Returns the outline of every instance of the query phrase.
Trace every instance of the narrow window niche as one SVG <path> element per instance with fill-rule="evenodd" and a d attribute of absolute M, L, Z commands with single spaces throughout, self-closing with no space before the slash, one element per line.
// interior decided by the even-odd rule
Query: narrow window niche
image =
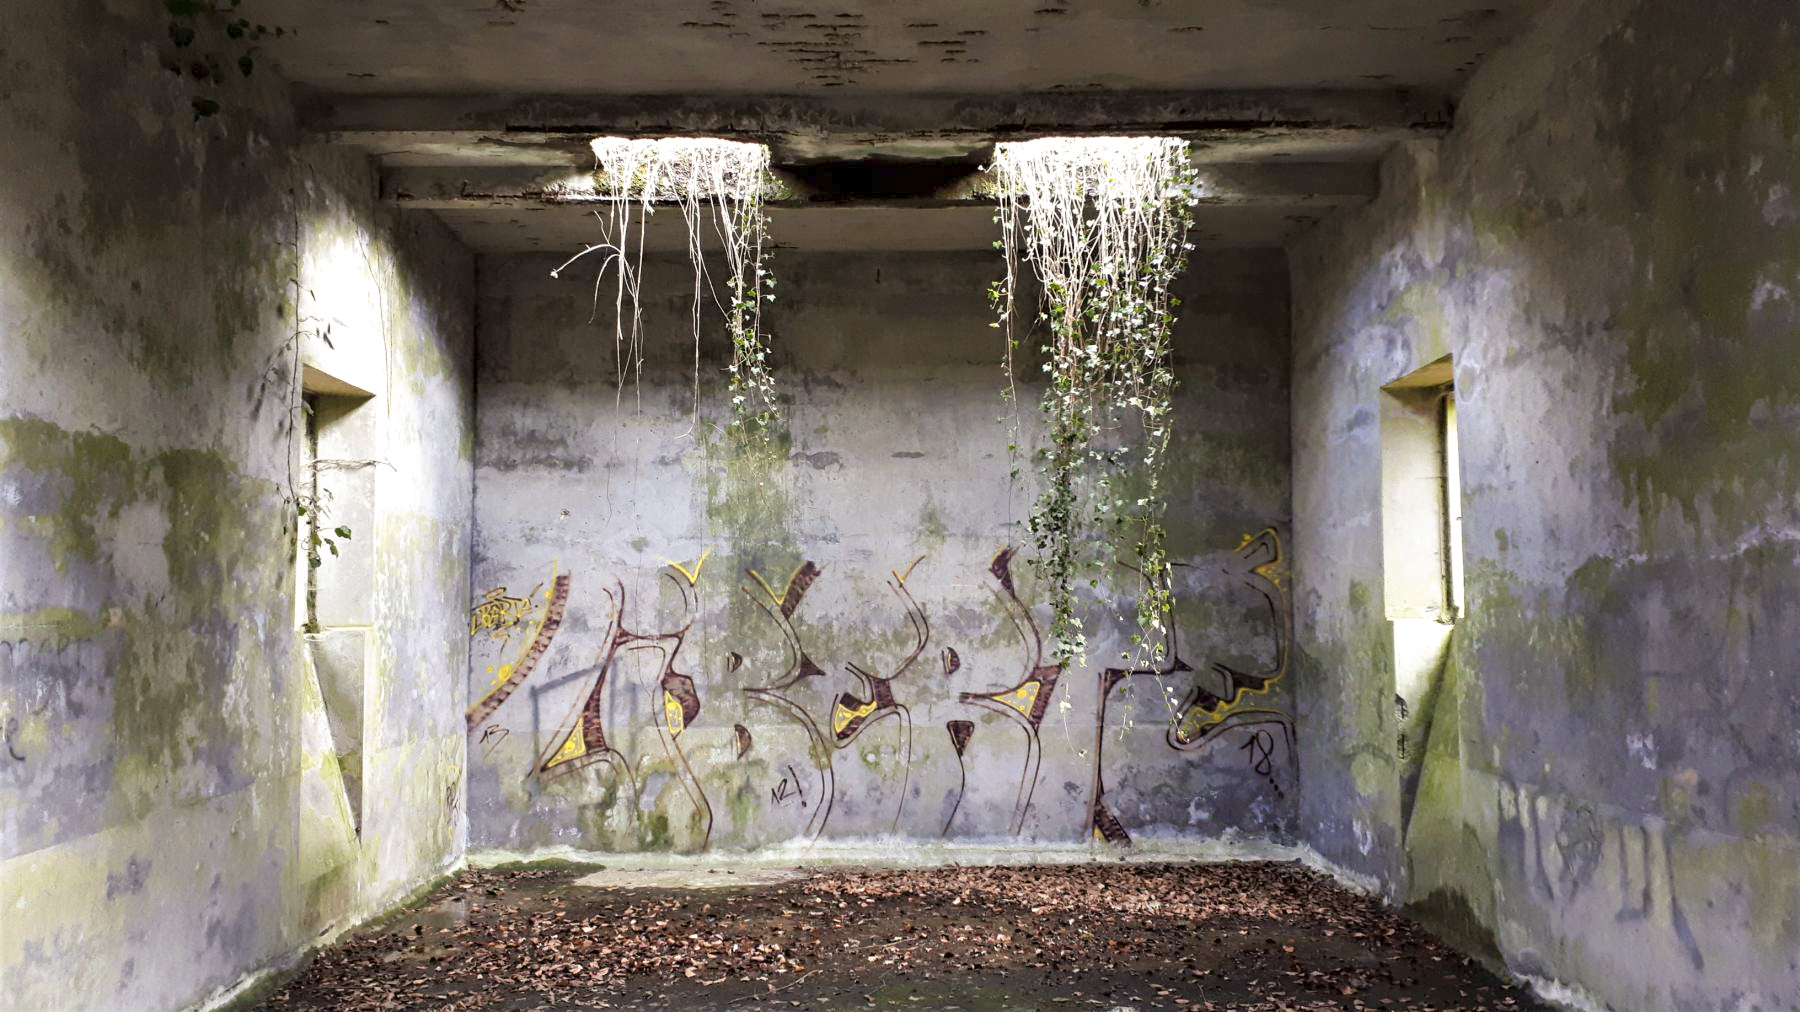
<path fill-rule="evenodd" d="M 1464 615 L 1465 602 L 1462 556 L 1460 461 L 1453 362 L 1445 356 L 1382 387 L 1380 429 L 1384 604 L 1393 633 L 1395 754 L 1401 776 L 1403 821 L 1408 826 L 1433 733 L 1434 714 L 1454 709 L 1444 698 L 1446 664 L 1455 623 Z M 1447 716 L 1442 732 L 1454 733 L 1454 720 Z M 1451 746 L 1451 741 L 1436 742 L 1436 752 Z"/>
<path fill-rule="evenodd" d="M 308 739 L 304 747 L 325 765 L 326 803 L 356 837 L 362 826 L 362 746 L 373 605 L 378 413 L 372 406 L 374 395 L 308 364 L 303 368 L 301 418 L 303 429 L 300 480 L 301 507 L 296 546 L 297 621 L 305 644 L 305 668 L 313 683 L 309 694 Z"/>

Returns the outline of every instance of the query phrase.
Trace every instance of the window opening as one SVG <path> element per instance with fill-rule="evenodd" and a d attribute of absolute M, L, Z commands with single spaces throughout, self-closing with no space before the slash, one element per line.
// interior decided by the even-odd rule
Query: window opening
<path fill-rule="evenodd" d="M 1452 362 L 1447 356 L 1382 387 L 1380 425 L 1384 608 L 1391 625 L 1393 654 L 1392 686 L 1395 756 L 1400 777 L 1402 831 L 1411 825 L 1434 733 L 1454 734 L 1455 694 L 1446 673 L 1455 623 L 1465 614 L 1459 431 Z"/>
<path fill-rule="evenodd" d="M 1465 605 L 1462 524 L 1462 499 L 1460 477 L 1460 454 L 1456 399 L 1453 386 L 1447 386 L 1443 388 L 1441 404 L 1441 444 L 1443 448 L 1444 501 L 1443 505 L 1447 610 L 1450 622 L 1463 617 Z"/>

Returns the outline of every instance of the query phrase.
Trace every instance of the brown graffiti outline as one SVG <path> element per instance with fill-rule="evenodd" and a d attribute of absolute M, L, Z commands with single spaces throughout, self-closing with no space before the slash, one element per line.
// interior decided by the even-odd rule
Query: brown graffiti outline
<path fill-rule="evenodd" d="M 1142 676 L 1160 678 L 1193 671 L 1193 667 L 1180 657 L 1175 622 L 1166 621 L 1164 655 L 1169 660 L 1159 667 L 1130 669 L 1106 668 L 1099 674 L 1099 698 L 1096 710 L 1096 736 L 1093 758 L 1092 790 L 1089 809 L 1088 828 L 1091 833 L 1108 843 L 1125 846 L 1131 846 L 1130 834 L 1105 803 L 1104 754 L 1106 719 L 1113 690 L 1129 678 Z"/>
<path fill-rule="evenodd" d="M 835 771 L 830 761 L 831 747 L 817 723 L 803 705 L 785 694 L 804 679 L 824 676 L 825 672 L 810 658 L 792 621 L 810 587 L 823 570 L 808 559 L 791 576 L 782 596 L 777 598 L 769 584 L 754 570 L 745 570 L 763 593 L 760 597 L 749 585 L 740 588 L 778 627 L 789 656 L 788 664 L 780 677 L 771 684 L 739 690 L 752 700 L 786 711 L 808 733 L 819 774 L 824 803 L 814 809 L 804 829 L 815 842 L 823 832 L 835 801 Z M 823 765 L 816 762 L 817 757 L 826 757 Z"/>
<path fill-rule="evenodd" d="M 692 571 L 674 562 L 667 565 L 683 577 L 678 581 L 672 573 L 663 573 L 680 592 L 687 621 L 673 636 L 673 646 L 666 649 L 657 683 L 661 695 L 653 694 L 652 709 L 656 717 L 655 725 L 666 754 L 676 761 L 685 777 L 676 777 L 704 817 L 705 828 L 699 850 L 708 849 L 715 815 L 703 787 L 680 743 L 680 736 L 701 714 L 701 701 L 692 677 L 676 670 L 678 655 L 701 609 L 698 586 L 699 574 L 710 551 L 702 554 Z M 658 638 L 666 642 L 670 633 Z"/>
<path fill-rule="evenodd" d="M 654 650 L 661 657 L 655 682 L 659 691 L 652 694 L 652 721 L 664 750 L 685 775 L 676 778 L 704 818 L 701 850 L 708 848 L 714 821 L 712 806 L 677 739 L 680 733 L 700 715 L 700 700 L 691 677 L 676 670 L 678 656 L 693 625 L 698 607 L 697 591 L 665 571 L 664 575 L 680 590 L 687 621 L 674 632 L 639 633 L 625 627 L 626 593 L 621 581 L 614 580 L 615 590 L 605 592 L 614 605 L 609 622 L 610 636 L 598 663 L 588 670 L 594 675 L 592 685 L 559 733 L 553 736 L 533 767 L 533 775 L 545 781 L 597 763 L 623 769 L 634 797 L 632 812 L 637 815 L 640 786 L 628 759 L 608 742 L 605 727 L 605 690 L 616 661 L 623 654 Z M 681 716 L 680 731 L 674 728 L 668 702 L 672 698 Z"/>
<path fill-rule="evenodd" d="M 967 791 L 967 768 L 964 756 L 974 729 L 974 722 L 964 719 L 953 719 L 946 722 L 946 729 L 958 759 L 960 782 L 956 800 L 946 820 L 941 836 L 947 837 Z"/>
<path fill-rule="evenodd" d="M 860 682 L 868 698 L 860 698 L 850 693 L 841 693 L 832 705 L 832 723 L 835 747 L 840 750 L 848 747 L 866 730 L 886 718 L 893 717 L 898 721 L 903 755 L 903 777 L 893 827 L 897 832 L 910 779 L 913 728 L 909 708 L 897 701 L 892 692 L 892 682 L 911 669 L 925 651 L 930 639 L 929 617 L 906 587 L 906 580 L 925 557 L 920 555 L 903 573 L 895 570 L 887 585 L 900 599 L 915 636 L 915 646 L 889 676 L 877 676 L 852 663 L 845 664 L 846 670 Z"/>
<path fill-rule="evenodd" d="M 999 590 L 989 589 L 1001 603 L 1026 649 L 1023 678 L 1010 688 L 991 693 L 962 692 L 958 697 L 960 702 L 979 706 L 1004 715 L 1020 725 L 1026 736 L 1027 749 L 1009 830 L 1014 836 L 1020 833 L 1033 799 L 1042 757 L 1040 733 L 1041 724 L 1064 668 L 1063 663 L 1046 663 L 1042 636 L 1029 607 L 1021 600 L 1016 590 L 1010 567 L 1017 548 L 1008 545 L 997 552 L 988 569 L 999 585 Z"/>

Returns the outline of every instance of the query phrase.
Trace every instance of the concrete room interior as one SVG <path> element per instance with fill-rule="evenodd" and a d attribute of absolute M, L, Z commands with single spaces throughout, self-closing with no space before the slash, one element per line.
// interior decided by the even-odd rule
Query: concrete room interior
<path fill-rule="evenodd" d="M 1567 1007 L 1626 1011 L 1800 1009 L 1800 8 L 1787 0 L 1212 0 L 492 2 L 19 0 L 0 21 L 0 996 L 18 1010 L 213 1008 L 474 863 L 565 854 L 688 868 L 784 859 L 890 863 L 1107 859 L 1120 853 L 1299 859 L 1383 900 L 1485 965 Z M 1088 655 L 1059 657 L 1031 529 L 1045 429 L 1036 335 L 1023 338 L 1012 402 L 989 287 L 1004 272 L 992 168 L 997 142 L 1119 136 L 1185 140 L 1198 195 L 1172 335 L 1172 431 L 1161 489 L 1172 577 L 1168 653 L 1154 670 L 1106 671 L 1133 635 L 1143 578 L 1115 565 L 1079 587 Z M 763 307 L 777 417 L 755 445 L 735 438 L 717 285 L 697 300 L 679 209 L 664 206 L 643 238 L 640 362 L 616 346 L 617 303 L 595 260 L 595 137 L 726 139 L 766 144 L 779 191 L 766 204 L 772 300 Z"/>

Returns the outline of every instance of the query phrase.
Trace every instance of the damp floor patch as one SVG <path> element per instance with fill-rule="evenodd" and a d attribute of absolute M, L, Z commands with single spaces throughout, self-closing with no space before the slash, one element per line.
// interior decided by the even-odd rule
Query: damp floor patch
<path fill-rule="evenodd" d="M 1546 1008 L 1524 992 L 1494 977 L 1376 901 L 1296 864 L 1271 862 L 953 867 L 872 870 L 839 867 L 708 870 L 696 863 L 686 868 L 466 870 L 416 909 L 318 954 L 302 974 L 257 1006 L 265 1010 L 487 1009 L 513 1011 L 559 1009 L 1104 1009 L 1239 1010 L 1406 1009 L 1513 1010 Z"/>
<path fill-rule="evenodd" d="M 776 885 L 807 877 L 808 872 L 799 868 L 703 868 L 689 867 L 622 869 L 601 869 L 576 879 L 573 884 L 579 887 L 607 889 L 643 889 L 647 888 L 704 890 L 731 889 Z"/>

